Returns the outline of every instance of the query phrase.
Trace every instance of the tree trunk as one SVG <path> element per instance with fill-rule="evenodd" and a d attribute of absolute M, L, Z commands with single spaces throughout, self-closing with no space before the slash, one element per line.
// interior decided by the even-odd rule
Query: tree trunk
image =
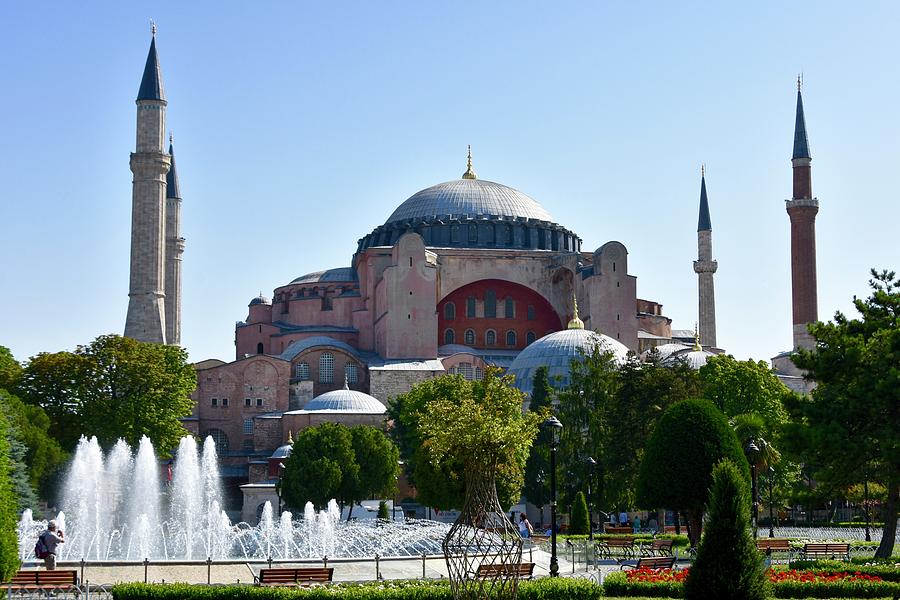
<path fill-rule="evenodd" d="M 900 481 L 896 481 L 889 482 L 887 498 L 884 509 L 884 527 L 881 541 L 875 555 L 876 558 L 889 558 L 893 553 L 897 528 L 898 510 L 897 499 L 900 494 Z"/>
<path fill-rule="evenodd" d="M 353 512 L 354 502 L 350 500 L 349 505 L 347 520 L 348 522 L 351 520 L 352 510 Z"/>
<path fill-rule="evenodd" d="M 691 547 L 696 548 L 698 547 L 701 535 L 703 511 L 701 509 L 697 510 L 687 510 L 688 532 Z"/>

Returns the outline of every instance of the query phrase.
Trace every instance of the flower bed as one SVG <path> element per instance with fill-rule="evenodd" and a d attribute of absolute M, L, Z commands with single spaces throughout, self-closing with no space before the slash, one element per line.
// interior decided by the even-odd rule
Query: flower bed
<path fill-rule="evenodd" d="M 862 561 L 850 563 L 833 560 L 811 560 L 807 561 L 792 561 L 789 565 L 791 569 L 816 572 L 846 572 L 861 573 L 869 575 L 875 575 L 886 581 L 900 582 L 900 562 L 892 563 L 888 561 L 864 563 Z"/>
<path fill-rule="evenodd" d="M 877 575 L 852 569 L 803 571 L 795 569 L 787 570 L 771 570 L 767 571 L 773 596 L 777 598 L 867 598 L 900 597 L 900 582 L 886 581 Z M 607 596 L 634 596 L 679 598 L 684 596 L 684 583 L 689 569 L 678 570 L 670 569 L 635 569 L 609 575 L 604 582 L 604 591 Z"/>

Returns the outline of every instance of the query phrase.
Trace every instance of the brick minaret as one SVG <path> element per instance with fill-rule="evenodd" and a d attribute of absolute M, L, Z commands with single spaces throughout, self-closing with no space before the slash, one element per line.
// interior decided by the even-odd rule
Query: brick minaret
<path fill-rule="evenodd" d="M 182 275 L 182 257 L 185 245 L 185 241 L 181 234 L 181 205 L 182 201 L 176 168 L 172 138 L 170 133 L 169 155 L 171 162 L 171 166 L 166 178 L 167 182 L 166 188 L 165 253 L 165 308 L 166 340 L 168 344 L 180 345 L 181 341 Z"/>
<path fill-rule="evenodd" d="M 714 275 L 717 270 L 717 262 L 712 257 L 712 231 L 705 180 L 705 169 L 701 166 L 701 180 L 700 203 L 698 225 L 698 259 L 693 264 L 694 271 L 698 274 L 699 290 L 699 339 L 701 344 L 708 346 L 716 346 L 716 324 L 714 282 Z"/>
<path fill-rule="evenodd" d="M 133 175 L 132 227 L 129 302 L 124 335 L 141 341 L 166 344 L 165 299 L 165 234 L 166 178 L 170 165 L 170 155 L 164 151 L 166 102 L 156 48 L 155 27 L 137 99 L 137 124 L 136 151 L 131 154 L 130 167 Z"/>
<path fill-rule="evenodd" d="M 807 330 L 808 324 L 817 322 L 817 302 L 815 220 L 819 206 L 818 199 L 812 196 L 811 175 L 811 162 L 802 101 L 801 83 L 798 77 L 798 87 L 793 152 L 792 156 L 793 176 L 793 198 L 785 202 L 791 225 L 792 310 L 793 314 L 793 348 L 814 349 L 815 341 Z"/>

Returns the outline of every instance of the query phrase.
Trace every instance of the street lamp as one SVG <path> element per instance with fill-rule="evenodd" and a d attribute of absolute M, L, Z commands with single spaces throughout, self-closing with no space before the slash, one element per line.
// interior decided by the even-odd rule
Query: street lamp
<path fill-rule="evenodd" d="M 773 507 L 774 502 L 773 495 L 773 483 L 775 472 L 774 467 L 770 466 L 768 470 L 768 481 L 769 503 L 769 537 L 774 538 L 774 530 Z"/>
<path fill-rule="evenodd" d="M 557 554 L 557 493 L 556 470 L 556 455 L 559 444 L 559 438 L 563 425 L 554 415 L 543 422 L 542 426 L 547 429 L 550 435 L 550 470 L 551 498 L 551 544 L 550 577 L 558 577 L 559 569 Z"/>
<path fill-rule="evenodd" d="M 584 462 L 588 469 L 587 492 L 587 501 L 589 516 L 589 539 L 593 541 L 593 524 L 591 502 L 591 482 L 594 469 L 597 463 L 596 460 L 589 456 L 584 461 Z"/>
<path fill-rule="evenodd" d="M 867 471 L 864 480 L 864 503 L 865 525 L 865 541 L 869 542 L 871 541 L 870 528 L 869 503 L 868 474 Z"/>
<path fill-rule="evenodd" d="M 541 468 L 538 473 L 536 477 L 540 494 L 539 496 L 540 510 L 540 524 L 543 528 L 544 524 L 544 506 L 543 485 L 546 480 L 545 473 Z"/>
<path fill-rule="evenodd" d="M 751 486 L 752 508 L 751 518 L 753 533 L 753 538 L 757 537 L 758 506 L 757 485 L 757 477 L 756 458 L 760 450 L 755 441 L 751 439 L 746 447 L 745 452 L 750 463 L 751 475 Z"/>
<path fill-rule="evenodd" d="M 280 515 L 282 511 L 281 490 L 281 484 L 285 467 L 284 462 L 279 462 L 278 467 L 278 474 L 279 478 L 278 482 L 276 486 L 276 490 L 278 501 L 277 514 Z"/>

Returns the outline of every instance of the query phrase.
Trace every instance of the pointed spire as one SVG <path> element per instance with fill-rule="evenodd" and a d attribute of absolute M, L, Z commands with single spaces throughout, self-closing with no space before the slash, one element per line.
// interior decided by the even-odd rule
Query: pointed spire
<path fill-rule="evenodd" d="M 578 313 L 577 298 L 573 293 L 573 318 L 569 322 L 567 326 L 568 329 L 584 329 L 584 322 L 580 319 Z"/>
<path fill-rule="evenodd" d="M 170 168 L 166 176 L 166 181 L 167 185 L 166 190 L 166 198 L 181 198 L 179 184 L 174 156 L 173 141 L 173 136 L 171 132 L 169 138 L 170 143 L 168 152 L 171 158 Z M 263 296 L 261 292 L 259 296 Z"/>
<path fill-rule="evenodd" d="M 695 342 L 693 348 L 694 351 L 702 351 L 702 346 L 700 340 L 699 326 L 697 322 L 695 322 L 695 330 L 694 334 Z"/>
<path fill-rule="evenodd" d="M 802 158 L 811 159 L 806 128 L 802 98 L 802 77 L 798 76 L 797 84 L 798 88 L 797 95 L 796 116 L 792 159 Z"/>
<path fill-rule="evenodd" d="M 477 174 L 473 171 L 472 158 L 471 145 L 468 145 L 467 170 L 462 176 L 463 179 L 470 179 L 474 180 L 477 179 Z"/>
<path fill-rule="evenodd" d="M 698 231 L 711 231 L 712 229 L 708 203 L 705 179 L 705 165 L 701 165 L 701 182 L 700 203 L 698 225 Z"/>
<path fill-rule="evenodd" d="M 165 101 L 165 96 L 158 56 L 155 43 L 156 25 L 151 22 L 152 39 L 138 95 L 137 100 L 158 100 Z"/>
<path fill-rule="evenodd" d="M 287 443 L 290 445 L 293 445 L 294 441 L 292 436 L 292 432 L 289 428 L 288 435 Z"/>

